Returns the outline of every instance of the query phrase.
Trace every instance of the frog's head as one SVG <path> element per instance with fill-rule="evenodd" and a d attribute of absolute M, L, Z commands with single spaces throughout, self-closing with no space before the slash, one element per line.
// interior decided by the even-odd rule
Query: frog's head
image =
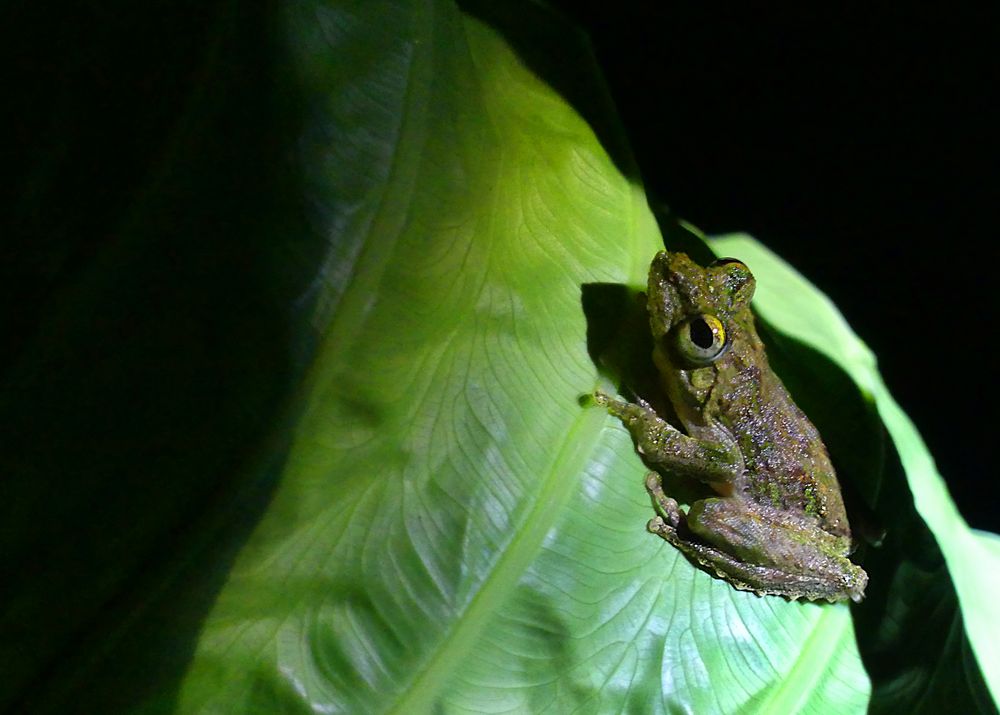
<path fill-rule="evenodd" d="M 649 274 L 647 303 L 653 337 L 657 347 L 669 349 L 672 361 L 690 368 L 708 365 L 722 357 L 731 346 L 733 328 L 749 316 L 748 306 L 755 290 L 755 280 L 746 265 L 736 259 L 722 258 L 705 268 L 698 265 L 685 254 L 662 251 L 654 257 Z"/>

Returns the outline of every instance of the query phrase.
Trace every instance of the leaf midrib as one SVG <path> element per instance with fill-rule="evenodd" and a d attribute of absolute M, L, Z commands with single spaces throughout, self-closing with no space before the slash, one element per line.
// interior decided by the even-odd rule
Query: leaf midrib
<path fill-rule="evenodd" d="M 554 460 L 544 472 L 543 485 L 523 520 L 514 531 L 514 535 L 499 557 L 489 575 L 469 602 L 467 609 L 455 621 L 453 626 L 434 650 L 433 654 L 388 711 L 393 714 L 429 712 L 432 700 L 460 660 L 467 654 L 498 603 L 502 603 L 517 586 L 522 576 L 541 548 L 543 541 L 573 493 L 592 451 L 578 449 L 579 444 L 596 444 L 602 427 L 606 420 L 604 415 L 596 410 L 581 410 L 562 440 Z"/>

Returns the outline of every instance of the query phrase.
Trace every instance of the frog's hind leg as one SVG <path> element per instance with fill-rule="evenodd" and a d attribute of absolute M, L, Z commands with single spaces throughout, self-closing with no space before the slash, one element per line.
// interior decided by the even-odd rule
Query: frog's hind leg
<path fill-rule="evenodd" d="M 741 562 L 732 556 L 700 542 L 688 541 L 680 537 L 675 528 L 669 526 L 658 516 L 648 523 L 648 529 L 671 543 L 692 560 L 737 589 L 754 592 L 758 595 L 779 595 L 794 600 L 802 597 L 812 600 L 840 601 L 855 597 L 841 587 L 837 587 L 827 580 L 806 575 L 784 573 L 772 567 Z"/>
<path fill-rule="evenodd" d="M 687 515 L 682 512 L 676 501 L 667 496 L 662 489 L 659 475 L 651 473 L 646 476 L 646 487 L 659 514 L 648 522 L 647 529 L 670 543 L 696 563 L 738 589 L 763 594 L 781 595 L 793 599 L 804 597 L 810 600 L 822 599 L 833 601 L 852 599 L 859 600 L 864 587 L 863 581 L 859 588 L 842 569 L 851 567 L 862 575 L 860 568 L 841 560 L 846 566 L 834 567 L 830 564 L 816 563 L 797 572 L 750 560 L 753 550 L 753 529 L 743 536 L 743 549 L 736 546 L 740 540 L 730 533 L 728 543 L 749 560 L 742 560 L 736 555 L 723 550 L 705 540 L 713 529 L 718 529 L 722 520 L 713 517 L 713 512 L 724 513 L 731 508 L 723 499 L 707 499 L 695 503 Z M 701 521 L 716 525 L 707 528 Z M 744 518 L 737 521 L 750 522 Z"/>

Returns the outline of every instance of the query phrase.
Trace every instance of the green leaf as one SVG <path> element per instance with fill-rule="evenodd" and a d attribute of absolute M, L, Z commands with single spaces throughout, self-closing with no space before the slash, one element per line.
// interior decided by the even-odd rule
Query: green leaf
<path fill-rule="evenodd" d="M 126 453 L 91 475 L 97 493 L 119 493 L 118 529 L 87 534 L 87 545 L 112 547 L 113 568 L 85 560 L 102 579 L 28 580 L 15 591 L 25 620 L 46 637 L 37 657 L 12 674 L 4 697 L 28 710 L 106 712 L 861 712 L 873 694 L 882 708 L 945 697 L 963 705 L 976 694 L 978 671 L 957 695 L 952 680 L 902 682 L 896 670 L 877 669 L 857 640 L 896 663 L 909 663 L 891 626 L 920 614 L 887 585 L 892 574 L 869 565 L 875 596 L 863 608 L 756 597 L 710 577 L 644 530 L 650 512 L 641 463 L 620 424 L 579 401 L 604 379 L 593 346 L 629 325 L 628 314 L 589 309 L 588 300 L 602 287 L 640 289 L 651 257 L 663 243 L 611 123 L 600 124 L 601 101 L 570 90 L 581 71 L 597 86 L 585 51 L 559 46 L 562 65 L 536 65 L 511 47 L 533 36 L 522 28 L 561 28 L 555 18 L 530 7 L 494 27 L 442 1 L 332 3 L 302 0 L 285 5 L 280 16 L 281 87 L 291 83 L 277 128 L 295 127 L 294 171 L 260 191 L 281 201 L 234 201 L 226 216 L 246 214 L 220 255 L 235 256 L 244 237 L 254 265 L 276 270 L 254 301 L 287 318 L 286 334 L 267 333 L 296 357 L 284 366 L 272 341 L 243 336 L 237 383 L 246 413 L 270 416 L 270 436 L 227 431 L 231 443 L 248 434 L 246 452 L 191 451 L 164 465 L 149 462 L 153 450 Z M 862 496 L 884 505 L 895 493 L 879 487 L 877 406 L 897 445 L 918 509 L 938 538 L 970 625 L 993 628 L 989 611 L 972 614 L 984 564 L 998 560 L 995 542 L 964 529 L 914 432 L 883 389 L 870 355 L 822 296 L 752 240 L 730 237 L 709 242 L 713 250 L 741 255 L 758 275 L 758 309 L 771 328 L 796 399 L 812 403 L 841 445 L 853 433 L 838 426 L 858 412 L 862 447 L 845 456 Z M 123 232 L 67 300 L 63 322 L 81 327 L 97 306 L 118 305 L 120 266 L 138 267 L 152 236 L 173 247 L 151 227 L 187 181 L 216 197 L 218 189 L 197 172 L 208 133 L 231 47 L 224 35 L 206 61 L 205 83 L 176 138 L 171 164 Z M 212 384 L 169 380 L 162 401 L 179 408 L 176 419 L 198 421 Z M 837 364 L 857 384 L 834 409 L 822 409 Z M 980 637 L 972 641 L 990 683 L 996 683 L 995 655 Z M 211 262 L 204 278 L 191 268 L 179 297 L 214 279 L 220 267 Z M 100 384 L 154 353 L 125 351 Z M 58 600 L 69 582 L 87 596 L 60 615 Z M 63 537 L 55 531 L 22 542 L 25 556 Z M 241 302 L 245 293 L 223 290 L 198 308 Z M 898 567 L 914 561 L 891 541 L 882 560 Z M 668 247 L 681 247 L 693 238 L 676 227 L 665 230 Z M 929 642 L 948 634 L 935 621 L 915 634 Z M 281 414 L 263 395 L 278 389 L 290 399 Z M 52 508 L 73 512 L 80 499 L 55 496 Z M 42 336 L 34 354 L 49 355 L 58 338 Z M 961 664 L 941 661 L 943 673 L 966 677 Z M 149 500 L 127 478 L 170 498 Z M 181 320 L 169 335 L 198 335 Z M 302 196 L 310 225 L 291 219 L 299 209 Z M 114 406 L 130 415 L 124 389 Z M 825 355 L 799 358 L 801 344 Z"/>

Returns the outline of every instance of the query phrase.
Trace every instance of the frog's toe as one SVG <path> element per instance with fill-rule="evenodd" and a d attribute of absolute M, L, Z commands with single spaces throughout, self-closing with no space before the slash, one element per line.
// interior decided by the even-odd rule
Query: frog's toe
<path fill-rule="evenodd" d="M 654 507 L 665 523 L 676 529 L 682 520 L 682 514 L 677 501 L 666 495 L 663 489 L 660 475 L 655 472 L 648 472 L 645 479 L 645 487 L 653 502 Z"/>
<path fill-rule="evenodd" d="M 590 396 L 595 404 L 602 406 L 606 406 L 614 399 L 603 391 L 599 389 L 595 389 Z"/>
<path fill-rule="evenodd" d="M 646 527 L 648 532 L 667 538 L 666 533 L 671 535 L 674 533 L 674 529 L 668 525 L 659 515 L 649 520 Z"/>

